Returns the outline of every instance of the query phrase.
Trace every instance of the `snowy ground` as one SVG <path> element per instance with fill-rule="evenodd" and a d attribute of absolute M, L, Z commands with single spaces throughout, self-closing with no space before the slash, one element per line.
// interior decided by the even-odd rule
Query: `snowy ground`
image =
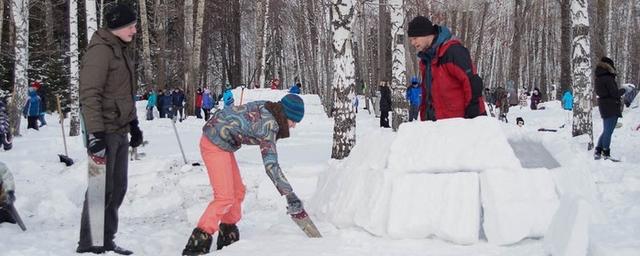
<path fill-rule="evenodd" d="M 324 237 L 320 239 L 307 239 L 285 213 L 285 205 L 265 173 L 258 149 L 254 146 L 244 146 L 236 154 L 247 190 L 243 211 L 244 217 L 239 224 L 241 241 L 213 254 L 242 256 L 255 255 L 344 255 L 348 256 L 391 255 L 544 255 L 543 238 L 527 239 L 509 246 L 498 246 L 482 240 L 472 245 L 457 245 L 437 238 L 395 239 L 375 235 L 359 227 L 338 228 L 327 216 L 310 212 Z M 86 183 L 86 158 L 80 137 L 68 138 L 69 154 L 77 163 L 69 168 L 58 162 L 57 154 L 64 152 L 57 114 L 48 117 L 49 125 L 38 131 L 22 130 L 23 136 L 15 139 L 13 150 L 0 153 L 0 160 L 6 163 L 15 176 L 17 207 L 28 228 L 27 232 L 21 232 L 16 225 L 0 224 L 0 255 L 74 255 L 78 236 L 80 212 Z M 120 228 L 115 242 L 139 255 L 176 255 L 180 253 L 205 206 L 212 197 L 206 173 L 202 168 L 184 164 L 169 119 L 156 119 L 152 121 L 141 121 L 141 127 L 149 144 L 140 150 L 148 155 L 143 160 L 131 162 L 129 166 L 129 189 L 120 213 Z M 555 132 L 537 132 L 538 128 L 557 128 L 565 122 L 566 115 L 557 102 L 545 103 L 547 109 L 538 111 L 512 108 L 509 114 L 510 124 L 499 125 L 506 135 L 533 138 L 542 141 L 564 168 L 568 166 L 592 174 L 596 190 L 597 206 L 605 215 L 591 227 L 591 255 L 640 255 L 640 153 L 640 132 L 632 131 L 640 121 L 640 108 L 626 110 L 623 126 L 615 130 L 611 153 L 622 158 L 624 162 L 593 161 L 583 138 L 571 138 L 570 129 L 562 128 Z M 309 205 L 313 205 L 319 178 L 339 162 L 330 159 L 332 141 L 333 121 L 325 116 L 317 96 L 306 95 L 305 99 L 307 111 L 303 121 L 292 132 L 292 137 L 278 143 L 279 159 L 282 167 L 298 195 Z M 192 117 L 177 125 L 189 163 L 201 161 L 198 146 L 203 121 Z M 360 108 L 357 123 L 358 141 L 365 141 L 366 136 L 381 132 L 376 119 Z M 261 90 L 245 90 L 243 101 L 258 99 L 276 100 L 285 94 L 281 91 Z M 597 109 L 594 113 L 596 140 L 602 128 Z M 520 129 L 513 124 L 517 115 L 525 118 L 526 126 Z M 144 120 L 144 102 L 139 102 L 139 120 Z M 374 159 L 361 159 L 363 166 Z M 240 94 L 236 89 L 235 94 L 238 102 Z"/>

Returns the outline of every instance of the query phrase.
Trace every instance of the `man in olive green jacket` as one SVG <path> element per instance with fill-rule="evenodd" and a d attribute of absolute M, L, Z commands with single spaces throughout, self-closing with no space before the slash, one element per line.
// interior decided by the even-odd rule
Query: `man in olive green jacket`
<path fill-rule="evenodd" d="M 136 13 L 125 5 L 119 4 L 110 9 L 105 16 L 106 28 L 101 28 L 93 34 L 83 59 L 80 74 L 80 106 L 88 139 L 87 144 L 88 151 L 93 157 L 106 158 L 106 191 L 104 237 L 104 246 L 92 246 L 87 200 L 85 196 L 81 220 L 80 240 L 76 252 L 81 253 L 102 253 L 109 251 L 129 256 L 132 252 L 117 246 L 114 241 L 118 226 L 118 210 L 124 198 L 127 189 L 128 157 L 128 146 L 137 147 L 143 142 L 142 132 L 139 128 L 135 105 L 135 96 L 134 67 L 130 45 L 136 32 Z M 129 143 L 127 133 L 132 135 Z"/>

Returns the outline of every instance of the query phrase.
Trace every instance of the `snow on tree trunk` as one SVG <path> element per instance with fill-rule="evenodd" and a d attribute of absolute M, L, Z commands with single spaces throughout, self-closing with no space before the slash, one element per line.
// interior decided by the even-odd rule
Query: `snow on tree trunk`
<path fill-rule="evenodd" d="M 9 102 L 9 111 L 11 127 L 12 131 L 15 136 L 19 136 L 20 132 L 21 110 L 26 101 L 28 82 L 28 61 L 29 53 L 28 49 L 29 41 L 29 0 L 11 0 L 11 10 L 13 15 L 16 33 L 15 52 L 15 69 L 13 93 L 10 101 Z"/>
<path fill-rule="evenodd" d="M 85 0 L 86 14 L 87 19 L 86 23 L 87 31 L 87 40 L 88 42 L 95 31 L 96 31 L 98 27 L 97 18 L 97 11 L 96 4 L 95 0 Z"/>
<path fill-rule="evenodd" d="M 69 31 L 70 35 L 69 39 L 70 75 L 70 125 L 69 136 L 78 136 L 80 133 L 79 89 L 79 69 L 78 28 L 78 0 L 71 0 L 69 3 Z"/>
<path fill-rule="evenodd" d="M 143 51 L 142 61 L 144 73 L 144 84 L 148 86 L 149 85 L 153 85 L 153 67 L 151 63 L 151 59 L 150 40 L 147 9 L 146 4 L 146 0 L 139 0 L 140 17 L 142 34 Z"/>
<path fill-rule="evenodd" d="M 391 83 L 393 110 L 392 127 L 394 131 L 397 131 L 400 124 L 407 121 L 408 115 L 408 104 L 405 98 L 405 94 L 407 87 L 406 71 L 405 48 L 404 44 L 405 40 L 404 29 L 405 17 L 404 0 L 389 0 L 389 4 L 391 20 L 391 35 L 393 39 L 392 44 L 392 79 Z"/>
<path fill-rule="evenodd" d="M 355 68 L 354 59 L 352 53 L 352 44 L 351 40 L 352 36 L 352 22 L 355 11 L 352 0 L 332 0 L 331 5 L 332 15 L 333 41 L 334 65 L 333 76 L 334 96 L 334 130 L 333 137 L 332 158 L 337 159 L 342 159 L 348 156 L 355 143 L 356 136 L 356 117 L 354 107 L 352 103 L 355 97 L 355 91 L 354 78 Z"/>
<path fill-rule="evenodd" d="M 268 36 L 267 29 L 268 31 L 269 12 L 270 0 L 257 0 L 256 19 L 256 40 L 257 38 L 256 47 L 256 72 L 258 75 L 258 82 L 257 87 L 260 88 L 265 87 L 266 79 L 265 69 L 266 63 L 267 35 Z"/>
<path fill-rule="evenodd" d="M 571 7 L 571 17 L 573 36 L 573 53 L 572 62 L 573 70 L 574 94 L 573 121 L 572 132 L 573 136 L 588 135 L 589 140 L 588 147 L 589 150 L 593 148 L 592 99 L 591 67 L 590 55 L 589 24 L 587 3 L 586 0 L 572 0 Z"/>
<path fill-rule="evenodd" d="M 3 21 L 4 19 L 4 0 L 0 0 L 0 17 L 3 17 Z M 1 33 L 3 30 L 3 23 L 5 22 L 0 22 L 0 38 L 0 42 L 2 42 L 2 34 L 4 33 Z"/>
<path fill-rule="evenodd" d="M 158 47 L 159 51 L 158 50 L 156 54 L 157 74 L 157 78 L 156 85 L 158 90 L 164 90 L 166 87 L 166 54 L 167 36 L 165 32 L 166 12 L 167 5 L 162 4 L 162 0 L 156 0 L 154 6 L 155 17 L 154 21 L 156 25 Z"/>

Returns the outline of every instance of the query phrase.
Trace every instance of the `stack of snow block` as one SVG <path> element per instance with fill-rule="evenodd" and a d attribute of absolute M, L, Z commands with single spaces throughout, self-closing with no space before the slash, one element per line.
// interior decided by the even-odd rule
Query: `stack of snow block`
<path fill-rule="evenodd" d="M 380 132 L 360 140 L 348 159 L 334 164 L 319 181 L 318 191 L 311 204 L 314 209 L 339 227 L 360 227 L 375 235 L 399 239 L 436 237 L 458 244 L 473 244 L 479 241 L 482 228 L 489 243 L 501 245 L 513 244 L 527 237 L 543 237 L 559 204 L 555 184 L 550 169 L 523 169 L 497 122 L 489 118 L 477 118 L 472 120 L 453 119 L 434 122 L 419 122 L 403 124 L 397 133 Z"/>

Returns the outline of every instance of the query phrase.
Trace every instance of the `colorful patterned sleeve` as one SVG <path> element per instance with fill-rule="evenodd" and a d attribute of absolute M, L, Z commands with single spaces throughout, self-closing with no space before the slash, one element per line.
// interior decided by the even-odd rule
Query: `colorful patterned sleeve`
<path fill-rule="evenodd" d="M 270 133 L 260 140 L 260 148 L 263 161 L 265 168 L 267 174 L 274 184 L 281 195 L 288 195 L 293 191 L 291 186 L 281 169 L 278 162 L 278 158 L 276 146 L 277 125 L 276 124 L 275 131 L 272 128 Z"/>

